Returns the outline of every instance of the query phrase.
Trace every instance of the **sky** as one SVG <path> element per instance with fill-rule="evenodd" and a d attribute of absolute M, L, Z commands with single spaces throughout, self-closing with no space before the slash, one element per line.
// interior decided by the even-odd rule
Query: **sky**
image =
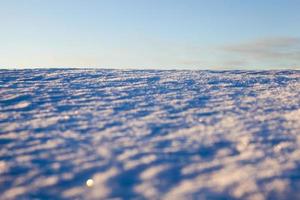
<path fill-rule="evenodd" d="M 300 0 L 173 0 L 0 0 L 0 68 L 62 67 L 80 67 L 156 69 L 285 69 L 300 69 Z"/>

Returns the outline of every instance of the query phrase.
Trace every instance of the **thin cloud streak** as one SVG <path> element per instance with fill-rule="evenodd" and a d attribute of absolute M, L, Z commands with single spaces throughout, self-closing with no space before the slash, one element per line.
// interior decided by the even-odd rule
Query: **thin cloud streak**
<path fill-rule="evenodd" d="M 279 65 L 292 66 L 300 64 L 300 38 L 294 37 L 282 37 L 280 38 L 270 38 L 258 39 L 253 41 L 237 44 L 229 45 L 221 47 L 221 50 L 236 62 L 247 63 L 263 63 L 266 65 L 272 65 L 276 64 Z M 228 60 L 227 63 L 231 63 L 231 60 Z"/>

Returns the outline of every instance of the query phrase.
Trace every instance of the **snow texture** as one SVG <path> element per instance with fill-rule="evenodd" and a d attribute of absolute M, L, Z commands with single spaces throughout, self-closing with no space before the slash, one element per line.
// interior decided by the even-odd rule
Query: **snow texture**
<path fill-rule="evenodd" d="M 0 189 L 1 199 L 164 199 L 247 199 L 251 200 L 276 199 L 300 199 L 300 71 L 168 71 L 146 70 L 105 70 L 83 69 L 33 69 L 29 70 L 0 70 Z"/>

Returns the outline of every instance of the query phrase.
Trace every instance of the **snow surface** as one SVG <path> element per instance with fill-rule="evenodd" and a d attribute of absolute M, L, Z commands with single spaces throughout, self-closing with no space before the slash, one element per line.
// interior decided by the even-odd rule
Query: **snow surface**
<path fill-rule="evenodd" d="M 111 198 L 130 199 L 256 199 L 300 199 L 300 71 L 181 71 L 62 69 L 34 69 L 30 70 L 0 70 L 0 189 L 1 199 L 107 199 Z"/>

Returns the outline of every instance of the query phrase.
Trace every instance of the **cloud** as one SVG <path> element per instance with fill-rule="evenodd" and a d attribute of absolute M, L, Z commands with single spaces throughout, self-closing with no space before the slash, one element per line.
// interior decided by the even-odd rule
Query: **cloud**
<path fill-rule="evenodd" d="M 242 43 L 229 45 L 221 47 L 221 51 L 228 55 L 230 59 L 225 62 L 227 63 L 245 63 L 267 65 L 274 65 L 281 66 L 279 65 L 291 66 L 300 64 L 300 38 L 294 37 L 280 37 L 278 38 L 264 38 Z"/>

